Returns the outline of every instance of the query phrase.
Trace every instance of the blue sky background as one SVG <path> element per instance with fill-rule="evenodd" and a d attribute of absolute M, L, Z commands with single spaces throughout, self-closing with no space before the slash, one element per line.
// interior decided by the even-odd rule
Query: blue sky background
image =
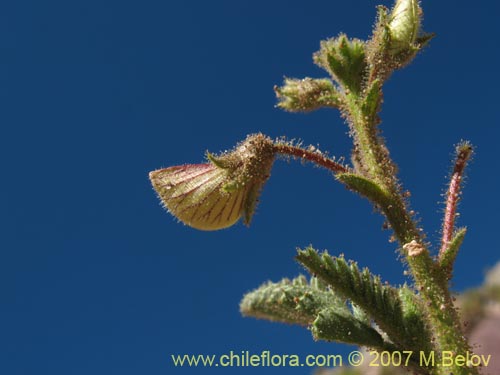
<path fill-rule="evenodd" d="M 224 354 L 231 350 L 299 354 L 345 352 L 349 347 L 314 342 L 306 329 L 241 318 L 237 307 L 243 294 L 265 281 L 293 277 L 304 272 L 293 259 L 295 248 L 312 244 L 333 254 L 344 253 L 392 283 L 405 282 L 394 244 L 388 243 L 389 233 L 381 231 L 382 220 L 367 203 L 338 185 L 326 171 L 292 162 L 277 161 L 250 229 L 240 225 L 220 232 L 199 232 L 177 223 L 160 206 L 147 178 L 148 171 L 177 164 L 202 162 L 206 149 L 216 152 L 230 148 L 249 133 L 261 131 L 273 137 L 300 138 L 338 156 L 349 156 L 350 146 L 347 129 L 336 111 L 326 110 L 308 115 L 287 114 L 276 109 L 272 87 L 288 77 L 326 76 L 310 59 L 322 40 L 343 31 L 352 37 L 367 38 L 375 17 L 375 1 L 292 0 L 136 1 L 37 1 L 19 0 L 0 3 L 0 161 L 3 178 L 0 199 L 0 373 L 12 375 L 165 374 L 310 374 L 311 369 L 241 369 L 173 368 L 170 354 Z M 439 34 L 410 67 L 395 74 L 386 85 L 382 128 L 412 202 L 432 242 L 438 241 L 443 196 L 454 143 L 467 138 L 478 148 L 464 192 L 460 223 L 470 228 L 457 262 L 453 284 L 457 291 L 480 284 L 485 270 L 499 260 L 498 232 L 499 110 L 498 2 L 471 6 L 469 1 L 424 1 L 425 29 Z"/>

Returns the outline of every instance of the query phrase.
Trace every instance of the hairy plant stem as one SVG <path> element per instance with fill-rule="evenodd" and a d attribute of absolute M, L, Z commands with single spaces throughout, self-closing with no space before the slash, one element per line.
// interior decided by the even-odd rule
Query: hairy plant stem
<path fill-rule="evenodd" d="M 386 216 L 402 248 L 401 252 L 409 266 L 417 287 L 424 301 L 428 315 L 432 324 L 431 329 L 435 332 L 436 348 L 440 353 L 435 353 L 438 358 L 443 351 L 452 351 L 453 353 L 465 355 L 470 348 L 462 332 L 457 312 L 454 307 L 447 283 L 447 278 L 432 259 L 419 231 L 409 212 L 402 194 L 394 165 L 389 156 L 383 140 L 377 133 L 376 123 L 370 123 L 363 115 L 361 104 L 363 99 L 348 93 L 346 102 L 348 115 L 355 142 L 357 157 L 362 163 L 363 171 L 386 191 L 385 199 L 375 202 Z M 462 375 L 479 374 L 476 367 L 463 367 L 454 365 L 450 367 L 435 367 L 433 373 L 438 374 L 447 374 Z M 415 251 L 404 250 L 406 244 L 413 244 Z"/>
<path fill-rule="evenodd" d="M 284 143 L 277 143 L 274 145 L 274 149 L 277 153 L 303 159 L 312 162 L 329 170 L 335 173 L 343 172 L 344 173 L 349 171 L 349 169 L 341 164 L 325 156 L 318 152 L 312 151 L 307 150 L 300 147 L 294 146 Z"/>
<path fill-rule="evenodd" d="M 461 185 L 465 168 L 472 153 L 472 147 L 466 143 L 459 148 L 456 158 L 447 193 L 446 207 L 443 221 L 441 247 L 439 253 L 439 258 L 442 259 L 447 254 L 445 254 L 453 238 L 453 233 L 455 229 L 455 223 L 456 211 L 459 199 Z"/>
<path fill-rule="evenodd" d="M 378 140 L 378 137 L 375 131 L 365 131 L 369 128 L 374 128 L 374 125 L 370 124 L 364 114 L 361 108 L 361 98 L 357 95 L 353 93 L 348 93 L 345 97 L 350 121 L 355 143 L 355 152 L 360 159 L 364 168 L 369 177 L 380 183 L 383 182 L 378 179 L 384 175 L 383 170 L 384 153 Z"/>

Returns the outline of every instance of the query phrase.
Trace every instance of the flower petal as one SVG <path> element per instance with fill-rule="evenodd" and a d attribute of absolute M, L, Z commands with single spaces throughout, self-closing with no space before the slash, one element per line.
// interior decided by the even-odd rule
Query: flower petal
<path fill-rule="evenodd" d="M 228 172 L 211 164 L 193 164 L 189 165 L 177 166 L 150 172 L 150 179 L 157 193 L 167 210 L 185 224 L 200 230 L 216 230 L 228 227 L 236 223 L 241 216 L 245 199 L 246 189 L 240 189 L 233 192 L 227 192 L 223 188 Z"/>

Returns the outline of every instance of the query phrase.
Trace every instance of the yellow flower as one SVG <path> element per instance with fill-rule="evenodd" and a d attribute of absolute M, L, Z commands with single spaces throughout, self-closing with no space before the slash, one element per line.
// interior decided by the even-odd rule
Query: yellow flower
<path fill-rule="evenodd" d="M 258 196 L 262 186 L 269 177 L 275 154 L 274 146 L 271 140 L 261 134 L 250 136 L 233 151 L 219 156 L 208 155 L 209 163 L 201 164 L 191 164 L 156 170 L 149 174 L 153 187 L 167 210 L 185 224 L 200 230 L 216 230 L 226 228 L 233 225 L 243 216 L 245 224 L 249 224 L 255 209 Z"/>

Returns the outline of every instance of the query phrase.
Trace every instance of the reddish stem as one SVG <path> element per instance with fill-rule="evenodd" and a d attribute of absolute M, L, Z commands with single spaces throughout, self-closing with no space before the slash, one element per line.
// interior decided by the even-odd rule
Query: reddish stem
<path fill-rule="evenodd" d="M 460 190 L 464 172 L 467 162 L 472 154 L 472 148 L 469 144 L 465 143 L 457 146 L 457 154 L 452 175 L 450 181 L 447 196 L 445 213 L 443 221 L 441 246 L 439 256 L 441 258 L 447 250 L 450 242 L 452 238 L 455 227 L 455 221 L 457 205 L 459 200 Z"/>
<path fill-rule="evenodd" d="M 294 157 L 301 158 L 314 163 L 330 170 L 335 173 L 344 173 L 349 172 L 349 169 L 341 164 L 330 159 L 317 152 L 307 150 L 302 148 L 281 143 L 274 146 L 276 152 L 281 154 L 290 155 Z"/>

